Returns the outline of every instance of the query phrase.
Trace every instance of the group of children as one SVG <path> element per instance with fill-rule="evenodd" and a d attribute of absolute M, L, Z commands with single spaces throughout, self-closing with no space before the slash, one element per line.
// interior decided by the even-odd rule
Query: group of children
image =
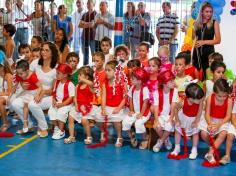
<path fill-rule="evenodd" d="M 148 137 L 145 125 L 147 121 L 154 119 L 153 126 L 158 136 L 158 140 L 153 147 L 153 152 L 159 152 L 164 144 L 168 150 L 172 150 L 172 145 L 169 139 L 171 133 L 175 132 L 175 146 L 171 154 L 177 156 L 181 150 L 180 146 L 181 136 L 185 135 L 188 138 L 192 137 L 192 148 L 189 158 L 195 160 L 198 154 L 197 148 L 200 136 L 207 143 L 209 143 L 209 137 L 215 137 L 214 147 L 219 148 L 226 138 L 226 155 L 219 161 L 223 164 L 230 163 L 230 154 L 234 138 L 236 134 L 236 106 L 233 102 L 232 86 L 234 87 L 234 79 L 230 73 L 223 62 L 223 56 L 217 52 L 209 56 L 210 67 L 207 72 L 210 79 L 200 84 L 199 72 L 190 64 L 191 58 L 190 52 L 181 52 L 177 56 L 173 65 L 169 60 L 169 49 L 165 46 L 160 47 L 158 51 L 158 57 L 148 58 L 149 45 L 143 41 L 138 47 L 139 57 L 135 59 L 129 60 L 129 51 L 127 47 L 122 45 L 115 47 L 114 57 L 108 52 L 111 47 L 111 42 L 109 38 L 104 38 L 101 43 L 102 52 L 95 52 L 92 59 L 93 61 L 93 66 L 83 66 L 78 69 L 79 57 L 75 52 L 69 53 L 66 59 L 66 63 L 58 63 L 56 68 L 57 74 L 53 87 L 52 100 L 52 104 L 48 111 L 48 115 L 53 125 L 53 139 L 60 139 L 65 137 L 65 130 L 66 122 L 68 122 L 69 136 L 63 140 L 67 144 L 75 142 L 75 130 L 74 126 L 75 122 L 82 123 L 86 136 L 83 143 L 88 144 L 93 144 L 93 136 L 91 132 L 91 122 L 95 122 L 101 132 L 100 141 L 104 141 L 104 122 L 113 124 L 117 134 L 116 147 L 121 147 L 123 143 L 122 131 L 127 131 L 132 147 L 137 147 L 138 141 L 135 134 L 141 134 L 142 138 L 138 149 L 146 149 L 148 146 Z M 11 67 L 9 64 L 8 57 L 12 57 L 6 52 L 0 51 L 0 76 L 2 82 L 0 86 L 0 99 L 1 115 L 3 120 L 2 131 L 8 129 L 8 123 L 6 119 L 6 106 L 11 103 L 11 99 L 17 90 L 18 83 L 21 83 L 23 91 L 20 94 L 24 103 L 24 116 L 23 133 L 28 132 L 28 103 L 33 100 L 36 102 L 40 102 L 40 93 L 42 86 L 35 73 L 30 70 L 30 63 L 36 58 L 40 58 L 40 45 L 41 41 L 39 37 L 34 35 L 31 46 L 22 44 L 19 48 L 19 53 L 23 58 L 16 63 L 15 74 L 11 72 Z M 211 146 L 204 158 L 211 163 L 215 162 L 214 152 Z M 4 33 L 10 36 L 13 34 L 4 26 Z M 35 57 L 31 57 L 33 52 Z"/>

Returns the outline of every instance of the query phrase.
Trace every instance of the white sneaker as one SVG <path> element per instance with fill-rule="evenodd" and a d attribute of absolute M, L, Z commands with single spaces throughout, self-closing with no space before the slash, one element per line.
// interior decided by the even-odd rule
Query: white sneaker
<path fill-rule="evenodd" d="M 22 129 L 23 133 L 27 133 L 29 130 L 29 128 L 27 127 Z"/>
<path fill-rule="evenodd" d="M 53 133 L 52 139 L 58 140 L 64 138 L 65 136 L 65 130 L 63 133 L 60 129 L 59 131 L 54 134 Z"/>
<path fill-rule="evenodd" d="M 198 153 L 196 152 L 191 152 L 189 156 L 189 159 L 194 160 L 197 158 Z"/>
<path fill-rule="evenodd" d="M 153 152 L 157 153 L 158 152 L 159 152 L 163 144 L 163 142 L 162 141 L 158 139 L 157 143 L 153 146 Z"/>
<path fill-rule="evenodd" d="M 173 152 L 171 152 L 172 155 L 176 155 L 177 156 L 180 152 L 180 147 L 176 147 L 175 145 L 175 148 Z"/>
<path fill-rule="evenodd" d="M 165 146 L 167 150 L 171 150 L 172 148 L 172 144 L 169 139 L 170 138 L 167 138 L 164 143 Z"/>

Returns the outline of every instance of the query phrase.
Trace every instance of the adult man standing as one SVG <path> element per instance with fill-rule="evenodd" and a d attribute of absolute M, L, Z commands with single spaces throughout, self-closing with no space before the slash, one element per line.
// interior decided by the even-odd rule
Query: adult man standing
<path fill-rule="evenodd" d="M 114 27 L 115 21 L 114 16 L 110 13 L 108 12 L 107 7 L 108 9 L 108 5 L 107 1 L 101 1 L 100 4 L 100 13 L 97 14 L 95 18 L 95 25 L 94 27 L 96 28 L 95 41 L 95 51 L 101 51 L 100 44 L 100 42 L 104 36 L 109 37 L 111 40 L 112 38 L 112 34 Z"/>
<path fill-rule="evenodd" d="M 24 4 L 24 0 L 17 0 L 15 5 L 13 7 L 13 21 L 17 29 L 15 34 L 14 41 L 16 46 L 15 48 L 14 55 L 14 59 L 16 59 L 18 58 L 18 54 L 17 49 L 18 51 L 18 46 L 21 44 L 26 44 L 28 43 L 29 35 L 29 26 L 30 16 L 31 12 L 28 6 Z"/>
<path fill-rule="evenodd" d="M 170 2 L 164 2 L 162 5 L 162 10 L 163 8 L 164 15 L 159 18 L 158 21 L 156 29 L 156 35 L 159 42 L 159 46 L 168 45 L 169 45 L 170 55 L 170 60 L 172 64 L 174 64 L 176 52 L 178 48 L 178 42 L 176 37 L 178 33 L 179 29 L 178 23 L 179 24 L 177 15 L 173 13 L 171 13 L 171 6 Z"/>
<path fill-rule="evenodd" d="M 72 45 L 73 51 L 79 54 L 80 48 L 82 44 L 81 40 L 81 36 L 83 31 L 83 29 L 79 27 L 79 24 L 82 17 L 85 12 L 83 8 L 83 0 L 77 0 L 76 2 L 77 10 L 73 13 L 72 18 L 72 22 L 74 29 L 73 36 L 73 40 Z"/>

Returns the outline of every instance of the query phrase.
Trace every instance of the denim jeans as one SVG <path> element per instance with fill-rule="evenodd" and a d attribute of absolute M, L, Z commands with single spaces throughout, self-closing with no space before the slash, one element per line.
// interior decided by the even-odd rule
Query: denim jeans
<path fill-rule="evenodd" d="M 13 56 L 15 60 L 18 59 L 19 55 L 18 50 L 19 45 L 22 44 L 28 44 L 28 40 L 29 36 L 28 29 L 26 28 L 18 28 L 16 31 L 15 35 L 14 40 L 16 46 L 14 51 L 14 55 Z"/>
<path fill-rule="evenodd" d="M 89 63 L 89 47 L 92 55 L 95 51 L 95 41 L 93 40 L 82 40 L 82 50 L 84 57 L 83 61 L 83 65 L 88 65 Z"/>

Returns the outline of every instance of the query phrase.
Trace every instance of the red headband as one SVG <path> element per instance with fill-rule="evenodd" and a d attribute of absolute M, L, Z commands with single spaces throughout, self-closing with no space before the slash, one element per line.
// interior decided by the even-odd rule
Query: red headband
<path fill-rule="evenodd" d="M 142 68 L 138 67 L 139 68 L 134 68 L 132 71 L 132 73 L 137 79 L 143 81 L 141 82 L 146 83 L 148 81 L 149 77 L 147 72 Z"/>
<path fill-rule="evenodd" d="M 158 77 L 157 78 L 159 83 L 161 84 L 165 84 L 169 81 L 175 79 L 175 77 L 171 70 L 166 70 L 164 71 L 159 73 Z"/>
<path fill-rule="evenodd" d="M 72 72 L 72 68 L 67 64 L 59 64 L 56 69 L 58 69 L 56 70 L 64 74 L 71 74 Z"/>

